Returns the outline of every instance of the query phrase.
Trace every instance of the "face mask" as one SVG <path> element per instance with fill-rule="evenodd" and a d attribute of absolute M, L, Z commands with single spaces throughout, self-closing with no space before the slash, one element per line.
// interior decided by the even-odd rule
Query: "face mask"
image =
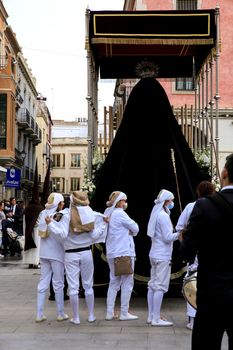
<path fill-rule="evenodd" d="M 167 207 L 169 210 L 173 209 L 174 206 L 174 202 L 170 202 L 167 206 Z"/>
<path fill-rule="evenodd" d="M 128 206 L 128 203 L 124 203 L 123 210 L 126 210 Z"/>

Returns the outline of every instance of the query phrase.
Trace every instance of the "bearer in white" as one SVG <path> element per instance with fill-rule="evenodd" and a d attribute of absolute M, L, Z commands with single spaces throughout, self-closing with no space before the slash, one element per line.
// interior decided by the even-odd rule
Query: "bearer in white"
<path fill-rule="evenodd" d="M 64 313 L 64 297 L 63 293 L 64 283 L 64 249 L 62 244 L 54 237 L 52 232 L 53 226 L 47 223 L 53 221 L 53 216 L 64 207 L 64 199 L 62 195 L 58 193 L 51 193 L 45 206 L 47 208 L 41 212 L 39 219 L 39 235 L 41 239 L 40 246 L 40 254 L 41 275 L 37 290 L 37 313 L 36 322 L 41 322 L 46 320 L 46 317 L 43 312 L 46 295 L 46 293 L 50 285 L 51 275 L 52 277 L 53 287 L 55 292 L 55 296 L 57 311 L 57 321 L 67 320 L 69 316 Z M 63 231 L 67 230 L 67 223 L 69 223 L 69 215 L 62 215 L 60 222 L 56 222 L 57 226 L 57 231 L 59 231 L 61 235 L 66 233 Z"/>
<path fill-rule="evenodd" d="M 170 192 L 163 189 L 158 195 L 151 213 L 148 225 L 147 234 L 151 238 L 152 244 L 149 254 L 151 266 L 151 270 L 150 279 L 148 283 L 148 292 L 147 296 L 148 306 L 148 316 L 147 323 L 151 323 L 152 326 L 172 326 L 173 323 L 161 318 L 160 313 L 164 292 L 165 294 L 168 290 L 171 271 L 171 259 L 173 247 L 173 241 L 177 240 L 179 236 L 179 232 L 173 233 L 173 226 L 170 219 L 170 211 L 174 205 L 173 198 L 174 200 L 174 195 Z"/>
<path fill-rule="evenodd" d="M 92 244 L 105 241 L 107 224 L 103 220 L 104 215 L 94 212 L 89 206 L 89 200 L 86 192 L 79 191 L 75 191 L 70 195 L 71 202 L 70 209 L 68 210 L 70 218 L 70 225 L 63 233 L 62 237 L 65 250 L 65 262 L 66 276 L 69 288 L 70 301 L 73 313 L 73 318 L 69 321 L 74 324 L 80 324 L 79 311 L 79 298 L 78 294 L 79 290 L 79 280 L 81 274 L 82 283 L 85 293 L 85 299 L 88 310 L 88 321 L 93 323 L 96 319 L 94 312 L 94 302 L 93 279 L 94 268 L 91 247 Z M 61 235 L 61 232 L 56 232 L 60 235 Z"/>
<path fill-rule="evenodd" d="M 137 223 L 128 216 L 125 211 L 127 207 L 127 202 L 126 204 L 127 197 L 125 193 L 116 191 L 110 195 L 109 200 L 106 204 L 108 208 L 106 209 L 104 214 L 109 218 L 109 226 L 106 241 L 106 246 L 107 258 L 110 271 L 110 280 L 107 295 L 107 309 L 106 320 L 112 320 L 114 317 L 114 309 L 116 297 L 119 290 L 121 289 L 121 309 L 120 320 L 133 320 L 138 319 L 138 316 L 129 313 L 129 305 L 134 282 L 134 278 L 133 274 L 117 276 L 115 276 L 114 262 L 114 258 L 122 256 L 130 256 L 133 270 L 134 270 L 135 255 L 135 249 L 133 236 L 136 236 L 139 230 Z"/>

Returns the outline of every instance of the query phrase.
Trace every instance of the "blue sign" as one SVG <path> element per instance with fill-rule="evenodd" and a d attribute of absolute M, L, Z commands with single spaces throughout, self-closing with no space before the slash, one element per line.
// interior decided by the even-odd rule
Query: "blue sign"
<path fill-rule="evenodd" d="M 6 178 L 5 187 L 9 187 L 18 188 L 16 189 L 20 188 L 21 171 L 12 167 L 13 168 L 7 169 Z"/>

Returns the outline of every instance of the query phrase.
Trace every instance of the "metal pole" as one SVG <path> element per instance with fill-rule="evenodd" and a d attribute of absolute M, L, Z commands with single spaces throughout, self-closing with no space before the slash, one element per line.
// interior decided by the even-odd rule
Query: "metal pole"
<path fill-rule="evenodd" d="M 195 77 L 195 104 L 194 111 L 195 115 L 194 116 L 194 155 L 196 155 L 197 149 L 197 125 L 198 121 L 197 116 L 197 80 Z"/>
<path fill-rule="evenodd" d="M 206 119 L 206 144 L 208 147 L 209 143 L 209 117 L 208 112 L 209 114 L 208 107 L 209 104 L 207 103 L 209 102 L 208 100 L 208 96 L 209 80 L 209 66 L 207 61 L 206 66 L 206 71 L 205 69 L 206 75 L 206 97 L 205 95 L 206 99 L 205 113 Z"/>
<path fill-rule="evenodd" d="M 215 146 L 216 152 L 216 169 L 217 173 L 216 175 L 218 181 L 219 177 L 219 127 L 218 122 L 219 124 L 219 101 L 220 97 L 219 92 L 219 61 L 220 53 L 219 46 L 220 36 L 219 38 L 220 31 L 219 33 L 220 25 L 220 6 L 217 6 L 215 10 L 216 20 L 216 51 L 215 58 L 216 64 L 215 62 L 216 74 L 216 93 L 214 97 L 216 102 L 215 103 L 216 109 L 215 107 L 216 112 L 215 121 L 215 136 L 216 148 Z"/>
<path fill-rule="evenodd" d="M 88 145 L 87 166 L 87 173 L 89 178 L 91 178 L 92 174 L 92 158 L 93 156 L 92 151 L 92 147 L 93 139 L 92 141 L 93 129 L 93 116 L 91 106 L 92 95 L 91 94 L 91 56 L 89 41 L 89 28 L 90 14 L 90 10 L 86 8 L 86 15 L 85 13 L 86 19 L 86 36 L 87 64 L 87 93 L 88 113 L 88 139 L 87 137 Z"/>
<path fill-rule="evenodd" d="M 204 94 L 204 69 L 202 69 L 201 77 L 202 85 L 202 101 L 201 105 L 202 105 L 201 109 L 202 121 L 202 151 L 205 147 L 205 107 L 204 103 L 205 105 Z"/>
<path fill-rule="evenodd" d="M 213 93 L 213 64 L 214 66 L 213 59 L 213 55 L 211 52 L 210 65 L 210 103 L 209 101 L 210 109 L 210 152 L 211 170 L 211 177 L 213 180 L 213 168 L 214 170 L 213 161 L 213 155 L 214 148 L 213 131 L 214 133 L 213 126 L 213 108 L 214 104 Z"/>
<path fill-rule="evenodd" d="M 200 82 L 200 75 L 198 78 L 198 150 L 202 149 L 201 148 L 201 105 L 200 96 L 201 94 L 200 89 L 201 91 Z"/>

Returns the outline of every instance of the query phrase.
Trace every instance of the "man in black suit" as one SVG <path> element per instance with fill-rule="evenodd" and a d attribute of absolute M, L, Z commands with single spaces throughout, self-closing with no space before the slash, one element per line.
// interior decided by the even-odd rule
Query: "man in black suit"
<path fill-rule="evenodd" d="M 15 230 L 19 235 L 23 235 L 23 219 L 24 209 L 22 205 L 18 203 L 16 203 L 16 199 L 15 197 L 11 197 L 10 200 L 10 209 L 13 213 L 13 217 L 15 224 Z"/>
<path fill-rule="evenodd" d="M 221 349 L 222 338 L 225 330 L 228 336 L 229 349 L 233 349 L 233 227 L 232 223 L 233 211 L 233 154 L 230 154 L 226 159 L 225 165 L 221 173 L 221 191 L 208 198 L 202 198 L 197 201 L 191 214 L 189 223 L 181 244 L 181 254 L 186 261 L 191 260 L 197 252 L 199 262 L 197 278 L 197 311 L 194 323 L 192 338 L 192 350 L 217 350 Z"/>

